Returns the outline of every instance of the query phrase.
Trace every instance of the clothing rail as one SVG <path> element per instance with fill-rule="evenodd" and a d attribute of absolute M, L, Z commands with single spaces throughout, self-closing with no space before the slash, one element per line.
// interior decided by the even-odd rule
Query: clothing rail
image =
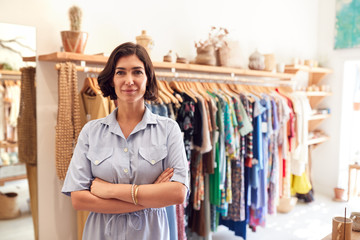
<path fill-rule="evenodd" d="M 278 86 L 282 85 L 291 86 L 295 85 L 296 82 L 287 80 L 277 80 L 262 78 L 251 77 L 247 78 L 237 76 L 233 75 L 215 74 L 202 74 L 179 72 L 174 72 L 155 71 L 156 77 L 158 80 L 171 81 L 177 81 L 182 80 L 180 81 L 199 82 L 209 82 L 231 84 L 256 85 L 269 86 Z M 78 72 L 91 73 L 100 73 L 104 68 L 92 67 L 88 67 L 80 66 L 76 65 L 76 69 Z M 56 64 L 55 67 L 56 71 L 60 69 L 60 64 Z"/>

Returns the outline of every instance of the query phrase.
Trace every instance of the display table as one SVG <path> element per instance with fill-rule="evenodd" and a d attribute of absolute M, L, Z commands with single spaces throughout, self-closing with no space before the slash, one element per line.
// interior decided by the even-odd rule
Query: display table
<path fill-rule="evenodd" d="M 360 232 L 352 231 L 352 236 L 351 240 L 360 240 Z M 330 234 L 323 238 L 322 240 L 332 240 L 332 233 L 330 233 Z"/>

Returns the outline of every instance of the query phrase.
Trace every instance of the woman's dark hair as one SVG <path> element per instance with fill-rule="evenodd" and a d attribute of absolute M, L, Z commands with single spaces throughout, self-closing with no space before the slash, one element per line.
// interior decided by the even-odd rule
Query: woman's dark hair
<path fill-rule="evenodd" d="M 104 97 L 110 96 L 111 100 L 116 100 L 117 98 L 114 87 L 113 80 L 115 73 L 116 64 L 120 58 L 128 56 L 135 55 L 143 62 L 147 78 L 146 90 L 144 95 L 144 99 L 153 101 L 157 99 L 158 95 L 158 87 L 153 66 L 150 58 L 145 48 L 140 45 L 129 42 L 127 42 L 120 45 L 114 49 L 109 58 L 103 70 L 98 77 L 98 81 L 99 85 Z"/>

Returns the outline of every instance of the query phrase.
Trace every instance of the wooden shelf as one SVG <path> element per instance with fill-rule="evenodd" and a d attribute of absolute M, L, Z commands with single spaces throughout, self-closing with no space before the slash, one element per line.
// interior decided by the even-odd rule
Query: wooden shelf
<path fill-rule="evenodd" d="M 3 75 L 19 76 L 21 75 L 21 72 L 20 71 L 6 70 L 0 70 L 0 76 Z"/>
<path fill-rule="evenodd" d="M 323 97 L 330 96 L 333 94 L 330 92 L 314 91 L 307 91 L 306 94 L 309 97 Z"/>
<path fill-rule="evenodd" d="M 313 114 L 315 115 L 311 115 L 309 119 L 309 121 L 320 120 L 322 120 L 330 117 L 332 115 L 328 114 Z"/>
<path fill-rule="evenodd" d="M 0 178 L 0 186 L 4 186 L 5 182 L 18 180 L 22 179 L 26 179 L 27 177 L 27 175 L 25 174 L 22 175 L 14 176 L 2 178 Z"/>
<path fill-rule="evenodd" d="M 319 144 L 327 141 L 331 138 L 327 136 L 322 136 L 320 137 L 311 139 L 307 141 L 307 145 L 310 145 Z"/>
<path fill-rule="evenodd" d="M 203 65 L 193 64 L 172 63 L 166 62 L 152 62 L 155 69 L 177 70 L 199 72 L 213 73 L 234 75 L 243 76 L 257 77 L 266 78 L 272 78 L 276 79 L 289 80 L 294 76 L 294 74 L 282 73 L 275 73 L 264 71 L 258 71 L 254 70 L 223 67 Z M 38 58 L 39 61 L 51 61 L 55 62 L 74 61 L 84 61 L 90 64 L 99 64 L 103 65 L 108 61 L 108 57 L 101 55 L 87 55 L 75 53 L 63 52 L 57 52 L 44 55 L 40 55 Z"/>
<path fill-rule="evenodd" d="M 26 62 L 36 62 L 36 57 L 34 56 L 30 56 L 32 57 L 23 57 L 23 61 Z"/>
<path fill-rule="evenodd" d="M 331 69 L 319 67 L 312 67 L 304 65 L 286 65 L 285 68 L 285 72 L 290 72 L 295 73 L 301 70 L 304 71 L 314 73 L 324 73 L 328 74 L 334 72 Z"/>
<path fill-rule="evenodd" d="M 310 115 L 308 126 L 308 131 L 310 132 L 316 129 L 322 122 L 324 120 L 330 117 L 332 115 L 328 114 L 316 114 L 311 116 Z"/>
<path fill-rule="evenodd" d="M 333 94 L 330 92 L 312 91 L 307 91 L 306 94 L 309 99 L 310 105 L 312 109 L 316 108 L 316 107 L 325 97 L 330 96 Z"/>
<path fill-rule="evenodd" d="M 38 60 L 41 61 L 52 61 L 56 62 L 73 61 L 84 61 L 88 63 L 105 65 L 108 59 L 108 57 L 101 55 L 88 55 L 75 53 L 67 52 L 55 52 L 50 54 L 42 55 L 38 56 Z"/>
<path fill-rule="evenodd" d="M 8 142 L 4 141 L 0 141 L 0 148 L 13 148 L 18 147 L 18 146 L 17 142 L 13 143 Z"/>
<path fill-rule="evenodd" d="M 333 72 L 331 69 L 318 67 L 311 67 L 303 65 L 286 65 L 285 68 L 285 73 L 288 73 L 295 74 L 299 71 L 304 71 L 309 73 L 309 77 L 308 84 L 309 86 L 314 84 L 317 85 L 318 85 L 323 78 L 327 75 Z"/>

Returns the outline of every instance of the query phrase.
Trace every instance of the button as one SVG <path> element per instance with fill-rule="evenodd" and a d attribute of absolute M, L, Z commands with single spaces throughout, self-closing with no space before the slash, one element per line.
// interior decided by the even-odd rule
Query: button
<path fill-rule="evenodd" d="M 155 164 L 155 160 L 151 160 L 151 163 L 154 164 Z"/>
<path fill-rule="evenodd" d="M 124 152 L 128 152 L 128 148 L 124 148 Z"/>
<path fill-rule="evenodd" d="M 128 169 L 125 168 L 124 171 L 126 173 L 128 173 Z"/>
<path fill-rule="evenodd" d="M 96 164 L 94 165 L 98 165 L 99 163 L 99 161 L 97 159 L 94 163 Z"/>

